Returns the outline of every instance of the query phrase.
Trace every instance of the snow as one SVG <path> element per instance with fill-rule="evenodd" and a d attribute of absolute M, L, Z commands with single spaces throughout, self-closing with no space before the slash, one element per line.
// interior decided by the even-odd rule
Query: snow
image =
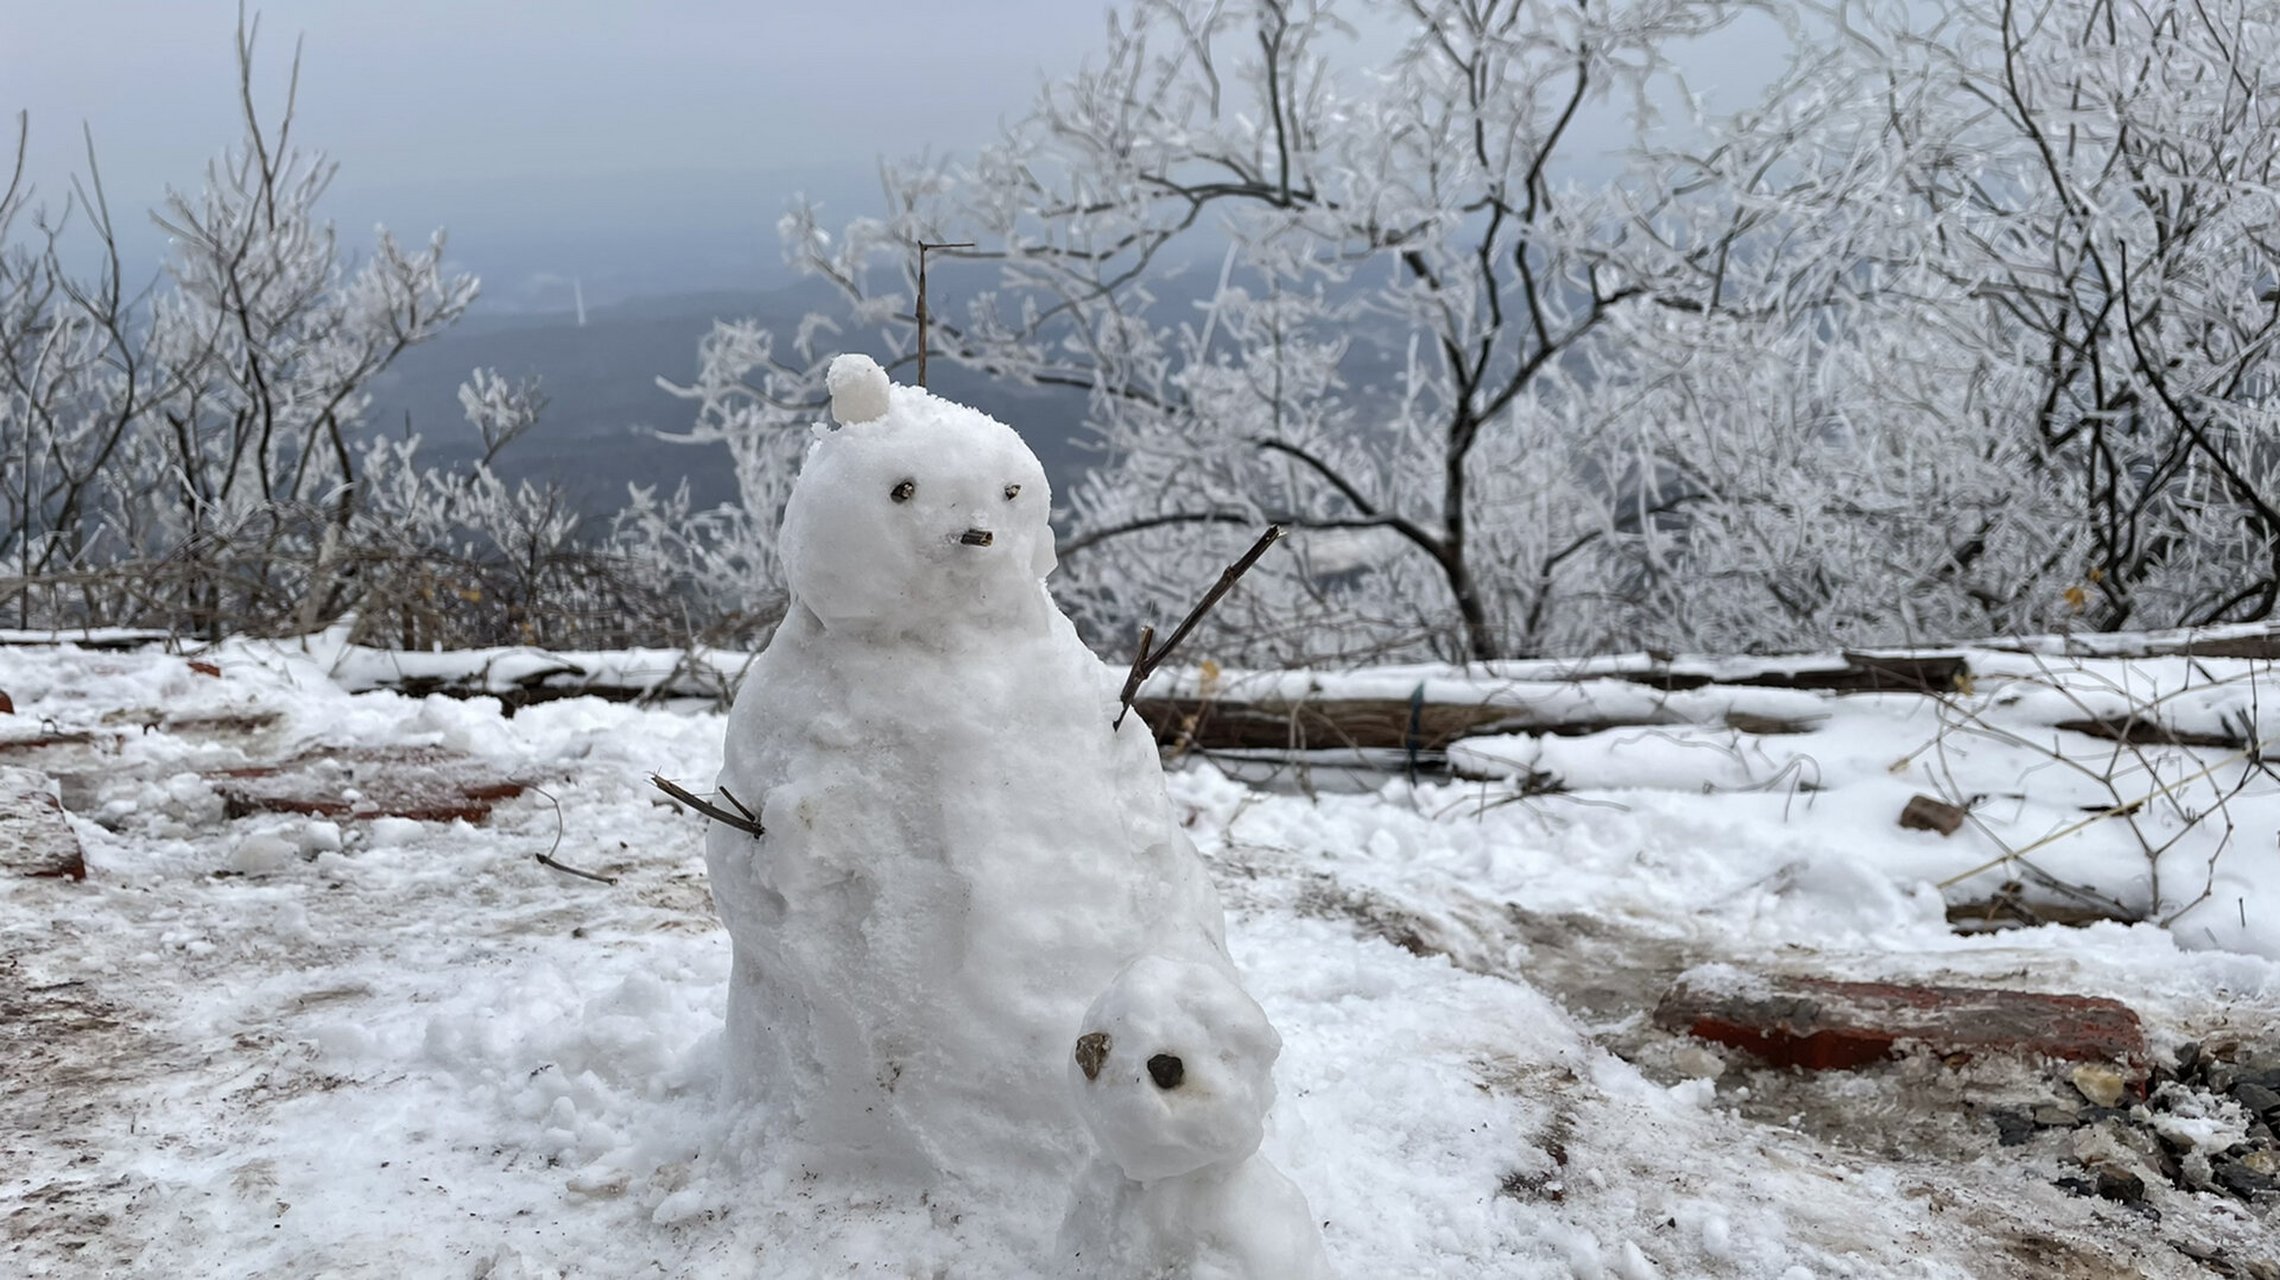
<path fill-rule="evenodd" d="M 978 412 L 887 381 L 876 365 L 843 357 L 834 370 L 837 401 L 877 393 L 866 418 L 815 438 L 791 496 L 782 542 L 791 609 L 744 680 L 729 718 L 719 792 L 757 811 L 763 834 L 718 823 L 707 836 L 709 879 L 734 946 L 726 1041 L 734 1097 L 723 1118 L 753 1170 L 925 1193 L 930 1210 L 1014 1248 L 1049 1257 L 1058 1206 L 1083 1158 L 1085 1138 L 1062 1079 L 1081 1013 L 1126 962 L 1141 952 L 1204 959 L 1226 975 L 1223 916 L 1194 847 L 1171 815 L 1153 742 L 1137 719 L 1117 727 L 1114 677 L 1083 645 L 1041 582 L 1055 562 L 1043 468 L 1013 431 Z"/>
<path fill-rule="evenodd" d="M 1263 1138 L 1263 1121 L 1274 1097 L 1272 1066 L 1282 1043 L 1264 1013 L 1222 967 L 1148 954 L 1127 963 L 1085 1013 L 1068 1067 L 1086 1125 L 1099 1141 L 1102 1156 L 1135 1182 L 1151 1182 L 1250 1157 Z"/>
<path fill-rule="evenodd" d="M 2169 1086 L 2165 1086 L 2171 1096 L 2164 1100 L 2172 1105 L 2160 1112 L 2149 1112 L 2146 1119 L 2156 1133 L 2208 1155 L 2220 1153 L 2244 1138 L 2248 1118 L 2239 1105 L 2229 1099 L 2214 1100 Z"/>
<path fill-rule="evenodd" d="M 12 1083 L 0 1105 L 0 1252 L 23 1275 L 1066 1275 L 902 1189 L 739 1164 L 715 1138 L 732 949 L 707 895 L 703 823 L 660 802 L 650 771 L 696 786 L 718 771 L 726 718 L 706 710 L 574 698 L 530 706 L 343 689 L 322 641 L 229 643 L 200 653 L 218 678 L 160 651 L 0 648 L 3 758 L 55 776 L 87 853 L 89 881 L 0 881 L 0 1051 Z M 2065 827 L 2106 791 L 2073 765 L 2119 757 L 2134 795 L 2153 787 L 2129 751 L 2044 726 L 2034 654 L 1949 707 L 1882 694 L 1819 699 L 1819 727 L 1768 745 L 1811 755 L 1823 788 L 1734 786 L 1729 764 L 1682 770 L 1701 748 L 1639 749 L 1648 782 L 1619 774 L 1634 728 L 1558 740 L 1604 770 L 1568 794 L 1514 801 L 1499 784 L 1389 781 L 1359 795 L 1248 788 L 1201 762 L 1170 772 L 1171 815 L 1198 847 L 1226 909 L 1229 958 L 1283 1041 L 1262 1155 L 1302 1189 L 1338 1275 L 1885 1277 L 2195 1273 L 2172 1243 L 2269 1256 L 2274 1208 L 2149 1185 L 2160 1223 L 2052 1187 L 2077 1169 L 2063 1143 L 1999 1150 L 1975 1106 L 2045 1087 L 2037 1069 L 1914 1063 L 1821 1078 L 1716 1069 L 1642 1017 L 1673 977 L 1706 966 L 2110 995 L 2140 1012 L 2158 1054 L 2218 1034 L 2280 1044 L 2273 782 L 2258 776 L 2230 799 L 2234 839 L 2218 856 L 2211 899 L 2176 922 L 1954 934 L 1933 885 L 1999 853 L 1976 824 L 1945 838 L 1892 825 L 1901 800 L 1948 774 L 1991 796 L 1974 814 L 2017 842 Z M 225 816 L 205 774 L 330 745 L 451 748 L 540 786 L 479 825 Z M 2120 820 L 2104 819 L 2033 854 L 2056 875 L 2145 891 L 2145 857 Z M 2182 693 L 2234 674 L 2223 661 L 2159 658 L 2090 668 L 2104 685 Z M 2146 747 L 2150 769 L 2173 781 L 2230 753 Z M 2181 1137 L 2218 1143 L 2240 1121 L 2225 1110 L 2175 1118 Z M 2209 849 L 2187 841 L 2162 860 L 2199 877 Z M 1951 1099 L 1929 1114 L 1902 1106 L 1901 1086 Z M 250 841 L 266 870 L 225 875 Z M 1069 1206 L 1057 1198 L 1035 1209 L 1050 1233 Z M 544 851 L 607 886 L 537 865 Z"/>
<path fill-rule="evenodd" d="M 833 417 L 842 424 L 869 423 L 886 416 L 890 406 L 888 375 L 871 357 L 852 353 L 835 358 L 827 372 L 826 385 L 831 397 Z"/>
<path fill-rule="evenodd" d="M 1099 1145 L 1090 1168 L 1079 1178 L 1060 1237 L 1060 1256 L 1090 1275 L 1220 1275 L 1230 1280 L 1322 1280 L 1330 1274 L 1316 1222 L 1302 1192 L 1258 1151 L 1274 1092 L 1272 1068 L 1282 1042 L 1263 1011 L 1221 963 L 1201 963 L 1148 953 L 1127 964 L 1086 1012 L 1068 1069 L 1079 1112 Z"/>
<path fill-rule="evenodd" d="M 1827 896 L 1880 921 L 1897 885 L 1931 884 L 1961 903 L 2009 894 L 2045 907 L 2082 901 L 2075 888 L 2168 926 L 2183 943 L 2280 958 L 2280 912 L 2255 908 L 2280 870 L 2280 783 L 2263 764 L 2280 744 L 2280 701 L 2261 697 L 2271 662 L 2182 656 L 2053 659 L 2038 653 L 1969 649 L 1967 687 L 1945 696 L 1714 686 L 1673 692 L 1597 674 L 1605 667 L 1638 668 L 1652 659 L 1591 660 L 1562 680 L 1548 663 L 1370 669 L 1359 673 L 1160 671 L 1148 690 L 1196 699 L 1231 698 L 1292 707 L 1309 700 L 1424 698 L 1433 703 L 1504 708 L 1556 733 L 1490 734 L 1452 743 L 1448 762 L 1460 774 L 1545 781 L 1578 796 L 1611 796 L 1642 814 L 1666 814 L 1674 825 L 1701 824 L 1691 854 L 1731 868 L 1763 863 L 1762 850 L 1782 850 L 1759 883 L 1731 883 L 1722 892 L 1752 894 L 1801 878 L 1831 878 Z M 1892 818 L 1918 793 L 1968 808 L 1965 826 L 1951 838 L 1897 827 Z M 1842 658 L 1747 663 L 1748 671 L 1829 669 Z M 2102 740 L 2083 731 L 2095 722 L 2140 734 L 2137 743 Z M 1720 664 L 1679 658 L 1659 666 L 1698 675 Z M 1754 851 L 1727 856 L 1727 841 Z"/>
<path fill-rule="evenodd" d="M 130 648 L 163 644 L 172 640 L 172 633 L 162 630 L 106 626 L 46 629 L 0 628 L 0 646 L 72 644 L 84 648 Z"/>

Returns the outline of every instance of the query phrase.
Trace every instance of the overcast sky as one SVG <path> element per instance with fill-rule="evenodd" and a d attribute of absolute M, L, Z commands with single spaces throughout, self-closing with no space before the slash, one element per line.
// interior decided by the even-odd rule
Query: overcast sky
<path fill-rule="evenodd" d="M 295 38 L 305 42 L 297 136 L 341 163 L 330 212 L 358 240 L 375 220 L 409 236 L 449 223 L 456 254 L 482 268 L 492 290 L 517 291 L 546 269 L 588 274 L 589 293 L 752 285 L 778 261 L 773 226 L 793 190 L 812 189 L 843 205 L 868 197 L 877 156 L 972 148 L 1029 105 L 1042 78 L 1072 68 L 1103 40 L 1106 0 L 993 0 L 973 6 L 899 0 L 267 0 L 259 6 L 264 106 L 280 105 Z M 139 211 L 155 203 L 167 183 L 194 185 L 206 160 L 236 139 L 233 46 L 236 0 L 0 0 L 0 111 L 31 111 L 34 177 L 56 198 L 79 160 L 81 122 L 91 126 L 114 208 Z"/>
<path fill-rule="evenodd" d="M 328 210 L 351 245 L 365 244 L 376 221 L 410 240 L 448 226 L 455 263 L 482 274 L 489 306 L 563 308 L 574 275 L 596 303 L 631 295 L 769 286 L 786 278 L 774 226 L 790 195 L 806 190 L 843 217 L 872 211 L 878 157 L 973 149 L 1030 105 L 1042 80 L 1067 73 L 1105 42 L 1106 0 L 382 0 L 267 0 L 260 4 L 259 101 L 269 114 L 279 109 L 296 38 L 304 47 L 296 138 L 340 162 Z M 233 42 L 237 0 L 0 0 L 0 113 L 31 112 L 31 174 L 52 201 L 81 162 L 80 124 L 91 127 L 111 202 L 136 254 L 155 263 L 162 242 L 143 217 L 170 184 L 195 188 L 207 160 L 238 139 Z M 1769 22 L 1728 30 L 1685 57 L 1704 78 L 1759 80 L 1772 62 Z"/>

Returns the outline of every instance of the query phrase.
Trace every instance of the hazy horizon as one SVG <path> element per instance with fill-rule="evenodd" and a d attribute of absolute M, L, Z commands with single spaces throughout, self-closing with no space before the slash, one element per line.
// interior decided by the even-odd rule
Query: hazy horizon
<path fill-rule="evenodd" d="M 1102 40 L 1109 5 L 1056 0 L 992 0 L 985 14 L 950 15 L 916 0 L 873 0 L 830 8 L 687 0 L 635 7 L 564 0 L 538 12 L 509 0 L 414 0 L 382 9 L 317 0 L 271 0 L 258 7 L 257 105 L 267 121 L 282 113 L 296 40 L 303 51 L 294 140 L 340 164 L 324 208 L 351 249 L 367 244 L 376 223 L 409 240 L 447 227 L 453 262 L 484 277 L 487 310 L 568 309 L 575 277 L 592 305 L 647 294 L 772 287 L 788 280 L 774 228 L 788 201 L 803 191 L 848 217 L 877 202 L 879 157 L 970 151 L 1027 108 L 1043 80 L 1071 69 Z M 127 257 L 155 271 L 165 245 L 147 217 L 170 186 L 195 190 L 208 162 L 238 139 L 233 0 L 94 0 L 66 7 L 14 6 L 0 32 L 0 113 L 30 113 L 27 177 L 57 207 L 84 166 L 86 125 Z"/>
<path fill-rule="evenodd" d="M 558 0 L 540 13 L 513 0 L 411 0 L 382 9 L 327 0 L 272 0 L 257 7 L 256 104 L 265 121 L 283 112 L 296 41 L 303 53 L 293 141 L 337 161 L 339 174 L 322 207 L 352 253 L 369 244 L 375 224 L 413 242 L 446 228 L 453 267 L 482 277 L 482 312 L 570 310 L 576 280 L 590 306 L 652 295 L 771 289 L 791 281 L 774 228 L 789 201 L 802 192 L 824 203 L 829 224 L 878 210 L 880 159 L 972 152 L 1031 106 L 1042 83 L 1068 74 L 1104 45 L 1110 0 L 993 0 L 949 14 L 920 0 L 867 0 L 831 7 L 682 0 L 632 7 L 591 0 Z M 170 186 L 196 190 L 207 164 L 240 138 L 234 46 L 237 0 L 92 0 L 51 8 L 17 2 L 0 33 L 0 114 L 30 113 L 27 176 L 50 206 L 60 205 L 84 165 L 88 129 L 130 270 L 157 272 L 165 240 L 147 216 Z M 1695 45 L 1685 61 L 1708 81 L 1745 92 L 1763 85 L 1777 32 L 1746 20 Z M 1595 132 L 1609 148 L 1622 130 L 1612 114 Z M 1365 58 L 1376 43 L 1366 31 L 1356 38 Z"/>
<path fill-rule="evenodd" d="M 255 109 L 272 128 L 285 110 L 297 44 L 302 58 L 291 141 L 339 165 L 320 210 L 352 257 L 367 252 L 378 224 L 410 243 L 447 229 L 447 266 L 482 280 L 472 323 L 433 339 L 374 382 L 368 428 L 422 431 L 441 455 L 467 447 L 455 388 L 476 364 L 546 381 L 552 398 L 545 430 L 501 459 L 503 472 L 562 480 L 594 511 L 613 510 L 626 481 L 668 484 L 690 473 L 707 502 L 731 496 L 717 451 L 657 450 L 646 431 L 685 427 L 689 407 L 657 390 L 656 379 L 693 376 L 699 340 L 719 310 L 796 327 L 776 223 L 798 194 L 823 202 L 828 227 L 881 211 L 880 159 L 972 153 L 1032 106 L 1043 83 L 1070 75 L 1106 45 L 1110 0 L 989 0 L 951 15 L 917 0 L 863 0 L 831 9 L 722 0 L 668 0 L 639 8 L 576 0 L 536 7 L 507 0 L 411 0 L 386 10 L 329 0 L 271 0 L 256 7 Z M 90 133 L 132 285 L 159 274 L 166 240 L 148 216 L 171 187 L 196 191 L 210 162 L 241 139 L 236 58 L 237 0 L 93 0 L 54 9 L 17 2 L 0 31 L 0 111 L 30 113 L 27 174 L 48 206 L 60 206 L 86 165 L 82 125 Z M 1076 415 L 1029 403 L 1020 390 L 950 376 L 971 400 L 1022 417 L 1063 485 L 1088 463 L 1073 446 Z M 1768 32 L 1743 23 L 1691 46 L 1685 61 L 1729 89 L 1763 81 Z M 1599 167 L 1624 134 L 1617 105 L 1586 112 L 1580 166 Z M 1366 11 L 1340 57 L 1363 75 L 1398 46 L 1395 32 L 1370 28 Z M 1166 261 L 1218 256 L 1202 228 Z M 567 317 L 581 294 L 596 327 L 583 331 Z"/>

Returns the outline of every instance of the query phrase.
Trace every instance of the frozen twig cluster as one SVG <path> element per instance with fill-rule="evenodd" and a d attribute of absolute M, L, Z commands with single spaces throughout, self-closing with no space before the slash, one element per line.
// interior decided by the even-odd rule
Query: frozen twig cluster
<path fill-rule="evenodd" d="M 276 118 L 265 117 L 254 92 L 257 22 L 238 32 L 238 96 L 243 136 L 192 191 L 172 191 L 154 216 L 173 243 L 163 276 L 144 289 L 130 283 L 91 140 L 84 174 L 58 208 L 37 202 L 23 167 L 30 122 L 20 118 L 9 181 L 0 193 L 0 576 L 0 617 L 18 626 L 133 624 L 210 637 L 231 631 L 310 632 L 353 612 L 366 638 L 410 648 L 492 643 L 619 644 L 693 633 L 649 525 L 657 504 L 644 494 L 611 538 L 599 538 L 558 488 L 505 481 L 492 463 L 539 422 L 546 400 L 539 386 L 476 369 L 459 396 L 480 454 L 456 471 L 426 462 L 418 435 L 378 436 L 364 420 L 370 384 L 406 350 L 451 326 L 476 298 L 476 280 L 446 270 L 441 235 L 414 251 L 385 234 L 357 261 L 316 212 L 335 167 L 294 140 L 299 61 Z M 94 274 L 76 274 L 67 258 L 92 243 Z"/>
<path fill-rule="evenodd" d="M 1399 653 L 1469 659 L 1645 645 L 1741 651 L 2262 618 L 2280 596 L 2280 460 L 2270 413 L 2280 242 L 2279 17 L 2252 0 L 2119 7 L 2094 0 L 1552 3 L 1144 0 L 1112 24 L 1105 52 L 971 163 L 892 170 L 889 213 L 827 235 L 813 207 L 787 219 L 787 249 L 910 356 L 912 245 L 970 236 L 967 308 L 932 307 L 935 353 L 1004 379 L 1079 390 L 1110 461 L 1073 494 L 1067 589 L 1104 644 L 1130 634 L 1140 608 L 1223 564 L 1241 527 L 1287 522 L 1292 545 L 1215 624 L 1219 656 L 1251 664 Z M 1773 18 L 1795 56 L 1753 103 L 1692 95 L 1679 68 L 1705 34 Z"/>
<path fill-rule="evenodd" d="M 252 29 L 240 35 L 244 141 L 159 213 L 176 251 L 154 289 L 126 281 L 94 162 L 56 215 L 34 201 L 18 157 L 0 197 L 0 606 L 18 622 L 125 621 L 193 630 L 307 628 L 350 611 L 400 643 L 758 640 L 786 606 L 775 536 L 833 353 L 862 346 L 897 370 L 930 358 L 1066 397 L 1103 453 L 1057 512 L 1062 596 L 1097 647 L 1114 649 L 1272 522 L 1292 536 L 1205 625 L 1196 645 L 1240 665 L 1569 654 L 1639 647 L 1750 652 L 2258 620 L 2280 607 L 2280 286 L 2280 16 L 2259 0 L 2128 6 L 2096 0 L 1137 0 L 1112 20 L 1102 52 L 973 158 L 887 168 L 883 212 L 832 229 L 805 203 L 780 223 L 787 255 L 837 296 L 790 333 L 745 320 L 716 324 L 678 394 L 693 418 L 666 438 L 727 448 L 740 500 L 703 510 L 687 491 L 636 490 L 613 520 L 583 522 L 554 490 L 504 482 L 490 468 L 542 412 L 540 391 L 477 370 L 462 396 L 480 460 L 450 474 L 362 422 L 370 380 L 467 309 L 475 282 L 385 236 L 354 262 L 313 210 L 332 168 L 255 109 Z M 1697 95 L 1684 69 L 1739 23 L 1790 53 L 1755 94 Z M 64 269 L 66 228 L 103 248 L 92 277 Z"/>
<path fill-rule="evenodd" d="M 1939 885 L 1945 891 L 2000 869 L 2020 883 L 2026 896 L 2058 900 L 2106 918 L 2155 921 L 2168 928 L 2212 899 L 2219 862 L 2245 834 L 2233 815 L 2235 803 L 2261 783 L 2280 783 L 2268 753 L 2278 739 L 2262 731 L 2261 694 L 2272 676 L 2267 662 L 2218 675 L 2196 659 L 2183 660 L 2188 677 L 2174 688 L 2147 687 L 2137 679 L 2105 675 L 2088 664 L 2059 662 L 2037 655 L 2029 673 L 1992 681 L 1941 698 L 1940 732 L 1923 747 L 1946 798 L 1965 809 L 1974 828 L 1999 850 L 1998 856 L 1950 876 Z M 2040 758 L 2081 796 L 2081 816 L 2021 841 L 1984 817 L 2000 798 L 1987 793 L 1968 759 L 1975 741 Z M 2127 901 L 2097 894 L 2048 871 L 2041 863 L 2046 851 L 2080 832 L 2119 824 L 2144 857 L 2143 893 Z M 1987 710 L 2039 695 L 2077 713 L 2045 737 L 2000 725 Z M 2239 704 L 2215 734 L 2175 726 L 2178 708 L 2214 699 Z M 2067 733 L 2081 733 L 2112 742 L 2102 756 L 2068 745 Z M 2181 875 L 2180 854 L 2193 860 Z"/>

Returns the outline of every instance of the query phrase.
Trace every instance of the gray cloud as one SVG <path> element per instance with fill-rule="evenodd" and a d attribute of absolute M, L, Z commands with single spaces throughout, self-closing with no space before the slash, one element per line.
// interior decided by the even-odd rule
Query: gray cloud
<path fill-rule="evenodd" d="M 1079 0 L 997 0 L 957 6 L 914 0 L 787 3 L 782 0 L 520 0 L 271 0 L 260 7 L 262 105 L 278 110 L 295 39 L 306 42 L 296 137 L 342 164 L 331 210 L 346 229 L 384 220 L 413 235 L 440 221 L 479 240 L 505 241 L 514 231 L 553 241 L 642 237 L 732 236 L 757 262 L 774 260 L 756 245 L 797 186 L 849 197 L 866 190 L 877 156 L 974 147 L 1029 104 L 1042 77 L 1069 69 L 1101 40 L 1106 4 Z M 207 160 L 236 139 L 232 0 L 0 0 L 0 110 L 32 112 L 32 174 L 52 201 L 81 163 L 81 122 L 92 129 L 113 205 L 130 215 L 157 202 L 167 183 L 194 187 Z"/>
<path fill-rule="evenodd" d="M 295 39 L 305 46 L 296 138 L 341 162 L 328 210 L 354 242 L 379 221 L 410 237 L 447 225 L 457 257 L 490 279 L 494 301 L 543 275 L 583 278 L 591 300 L 634 293 L 767 284 L 783 275 L 773 227 L 788 198 L 805 190 L 842 215 L 870 211 L 878 156 L 970 150 L 1031 103 L 1041 79 L 1070 71 L 1103 42 L 1106 0 L 440 0 L 269 0 L 261 6 L 260 104 L 280 110 Z M 195 188 L 206 161 L 237 138 L 233 37 L 236 0 L 0 0 L 0 111 L 31 110 L 33 177 L 53 201 L 82 162 L 81 122 L 93 130 L 109 193 L 135 258 L 154 261 L 162 242 L 141 217 L 170 184 Z M 1696 82 L 1731 108 L 1762 86 L 1784 44 L 1773 22 L 1743 22 L 1678 53 Z M 1627 131 L 1618 105 L 1604 104 L 1579 125 L 1586 146 L 1617 146 Z M 1364 63 L 1392 52 L 1391 36 L 1365 27 L 1350 54 Z"/>

